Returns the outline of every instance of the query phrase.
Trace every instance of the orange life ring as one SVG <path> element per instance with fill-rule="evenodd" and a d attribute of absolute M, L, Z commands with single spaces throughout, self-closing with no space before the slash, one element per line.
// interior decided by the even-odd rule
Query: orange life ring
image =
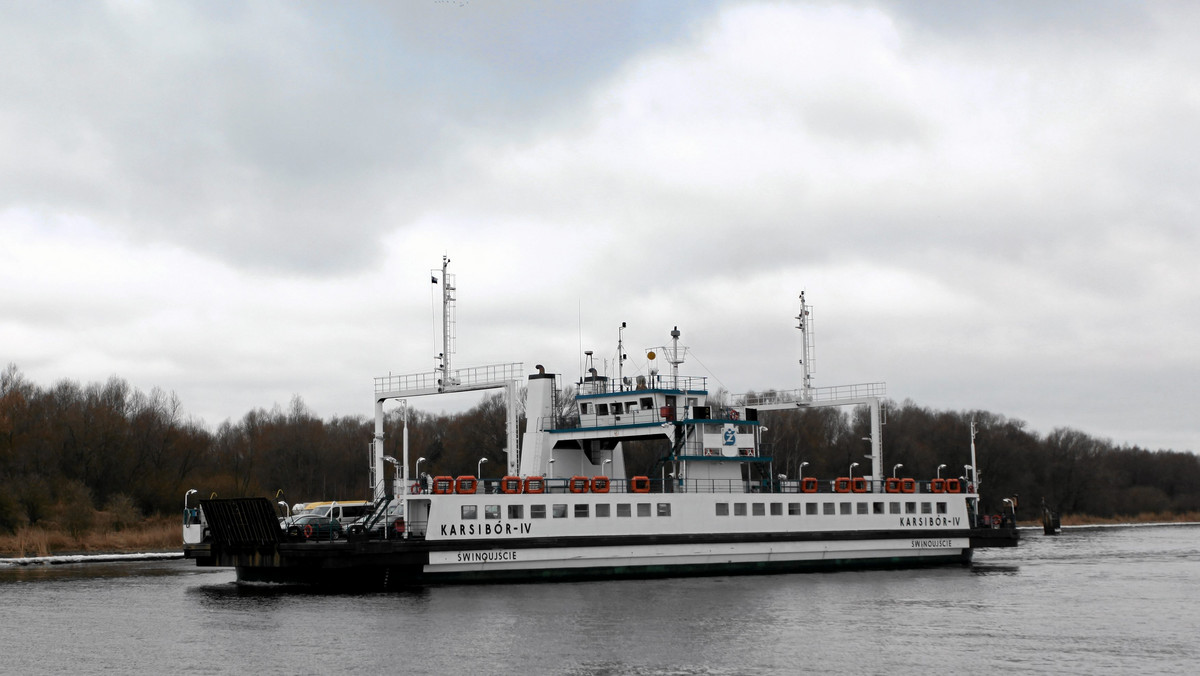
<path fill-rule="evenodd" d="M 568 488 L 571 493 L 583 493 L 587 492 L 590 482 L 590 478 L 583 476 L 572 476 L 569 481 Z"/>
<path fill-rule="evenodd" d="M 835 492 L 840 493 L 846 493 L 851 491 L 851 479 L 848 477 L 839 477 L 835 479 L 834 488 Z"/>
<path fill-rule="evenodd" d="M 477 492 L 478 482 L 476 477 L 469 475 L 462 475 L 456 478 L 454 492 L 460 494 L 474 494 Z"/>
<path fill-rule="evenodd" d="M 607 476 L 596 476 L 591 479 L 591 491 L 594 493 L 609 493 L 610 481 Z"/>
<path fill-rule="evenodd" d="M 900 490 L 901 493 L 915 493 L 916 489 L 916 480 L 911 478 L 901 479 Z"/>
<path fill-rule="evenodd" d="M 897 478 L 889 478 L 885 480 L 885 492 L 890 493 L 897 493 L 901 491 L 901 480 Z"/>
<path fill-rule="evenodd" d="M 801 480 L 800 487 L 801 492 L 808 493 L 815 493 L 818 489 L 818 480 L 814 477 L 806 477 Z"/>
<path fill-rule="evenodd" d="M 630 483 L 630 490 L 635 493 L 646 493 L 650 492 L 650 479 L 646 476 L 636 476 L 631 478 Z"/>
<path fill-rule="evenodd" d="M 403 517 L 401 517 L 394 520 L 393 527 L 396 533 L 401 534 L 405 533 L 406 526 Z"/>
<path fill-rule="evenodd" d="M 306 524 L 304 528 L 304 533 L 306 538 L 311 538 L 313 531 L 312 524 Z"/>
<path fill-rule="evenodd" d="M 432 493 L 437 494 L 448 494 L 453 492 L 454 488 L 454 478 L 449 476 L 438 476 L 433 479 L 433 486 Z"/>
<path fill-rule="evenodd" d="M 851 481 L 851 491 L 855 493 L 866 493 L 868 487 L 866 479 L 863 477 L 854 477 Z"/>
<path fill-rule="evenodd" d="M 946 484 L 946 480 L 938 478 L 930 481 L 930 491 L 934 493 L 941 493 L 945 492 Z"/>
<path fill-rule="evenodd" d="M 945 479 L 945 489 L 947 493 L 961 493 L 961 484 L 959 479 L 955 478 Z"/>
<path fill-rule="evenodd" d="M 545 481 L 543 477 L 527 477 L 524 482 L 524 492 L 527 494 L 541 494 L 545 492 Z"/>
<path fill-rule="evenodd" d="M 410 493 L 415 494 L 420 494 L 423 489 L 420 481 L 412 483 L 410 487 Z"/>
<path fill-rule="evenodd" d="M 522 479 L 518 476 L 506 476 L 502 478 L 500 487 L 502 493 L 509 494 L 519 494 L 522 489 Z"/>

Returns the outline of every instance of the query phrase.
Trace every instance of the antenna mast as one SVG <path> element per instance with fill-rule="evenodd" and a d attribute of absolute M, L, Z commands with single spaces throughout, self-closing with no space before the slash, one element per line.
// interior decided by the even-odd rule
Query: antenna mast
<path fill-rule="evenodd" d="M 455 348 L 454 329 L 455 321 L 454 314 L 455 302 L 454 293 L 456 289 L 454 282 L 454 276 L 448 273 L 449 258 L 444 254 L 441 279 L 442 289 L 443 313 L 442 317 L 443 341 L 443 350 L 439 357 L 440 362 L 438 369 L 441 374 L 441 382 L 446 385 L 457 384 L 450 381 L 450 374 L 452 370 L 452 356 Z"/>
<path fill-rule="evenodd" d="M 800 302 L 800 312 L 796 318 L 798 322 L 797 328 L 801 331 L 802 355 L 800 362 L 802 373 L 802 382 L 801 393 L 803 401 L 811 401 L 813 396 L 812 389 L 812 354 L 814 350 L 813 338 L 810 331 L 811 327 L 811 307 L 805 303 L 805 294 L 802 290 L 799 296 Z"/>

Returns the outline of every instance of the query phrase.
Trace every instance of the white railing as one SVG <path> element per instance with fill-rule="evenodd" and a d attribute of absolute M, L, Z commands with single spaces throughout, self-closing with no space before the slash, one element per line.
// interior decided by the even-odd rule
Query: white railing
<path fill-rule="evenodd" d="M 753 392 L 732 396 L 736 406 L 747 406 L 751 407 L 787 403 L 825 403 L 834 401 L 859 400 L 874 397 L 882 397 L 886 395 L 886 384 L 882 382 L 870 383 L 779 391 L 766 391 L 759 393 Z"/>
<path fill-rule="evenodd" d="M 441 383 L 442 371 L 435 371 L 417 374 L 391 375 L 375 378 L 375 395 L 400 394 L 421 392 L 454 391 L 485 389 L 500 387 L 508 382 L 521 379 L 523 372 L 523 363 L 507 363 L 451 370 L 447 383 Z"/>

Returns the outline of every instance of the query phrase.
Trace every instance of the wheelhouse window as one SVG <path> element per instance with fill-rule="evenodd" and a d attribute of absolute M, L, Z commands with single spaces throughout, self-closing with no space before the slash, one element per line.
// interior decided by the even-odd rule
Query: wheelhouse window
<path fill-rule="evenodd" d="M 616 415 L 621 415 L 623 412 L 623 404 L 620 402 L 613 402 L 611 405 L 612 413 Z"/>
<path fill-rule="evenodd" d="M 609 415 L 609 408 L 608 404 L 604 403 L 597 403 L 596 406 L 596 412 L 598 416 L 605 416 Z"/>
<path fill-rule="evenodd" d="M 579 410 L 582 415 L 586 415 L 590 413 L 590 404 L 582 401 L 579 405 Z"/>

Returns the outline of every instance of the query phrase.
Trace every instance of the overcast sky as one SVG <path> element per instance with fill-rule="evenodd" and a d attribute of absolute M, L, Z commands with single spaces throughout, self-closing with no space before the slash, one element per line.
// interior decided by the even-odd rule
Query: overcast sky
<path fill-rule="evenodd" d="M 677 324 L 692 355 L 682 370 L 732 391 L 799 387 L 798 293 L 814 305 L 815 386 L 885 381 L 889 397 L 939 409 L 982 409 L 1024 420 L 1042 434 L 1062 425 L 1144 448 L 1200 449 L 1200 4 L 1175 2 L 886 3 L 867 2 L 325 3 L 6 2 L 0 5 L 0 367 L 12 362 L 37 385 L 121 377 L 141 389 L 177 392 L 187 412 L 211 425 L 300 396 L 317 416 L 372 415 L 373 376 L 431 370 L 437 351 L 430 272 L 448 254 L 459 286 L 456 367 L 516 361 L 578 378 L 580 347 L 611 359 L 624 321 L 628 374 L 645 371 L 644 349 L 663 344 Z M 429 411 L 449 406 L 431 399 L 412 402 Z"/>

